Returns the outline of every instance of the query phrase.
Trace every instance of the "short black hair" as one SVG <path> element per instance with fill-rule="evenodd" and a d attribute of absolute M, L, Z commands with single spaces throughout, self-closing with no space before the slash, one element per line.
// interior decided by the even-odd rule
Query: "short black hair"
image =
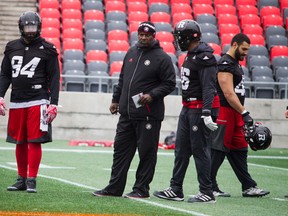
<path fill-rule="evenodd" d="M 249 44 L 251 43 L 249 37 L 246 35 L 242 33 L 240 33 L 236 34 L 232 39 L 231 44 L 231 47 L 235 41 L 238 45 L 239 45 L 243 43 L 244 42 L 245 42 Z"/>

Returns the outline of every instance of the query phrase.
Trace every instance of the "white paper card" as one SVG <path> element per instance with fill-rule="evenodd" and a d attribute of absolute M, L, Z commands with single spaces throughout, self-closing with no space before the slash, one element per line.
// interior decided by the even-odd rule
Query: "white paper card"
<path fill-rule="evenodd" d="M 138 108 L 144 106 L 138 103 L 138 102 L 140 98 L 143 94 L 144 93 L 139 93 L 139 94 L 132 96 L 133 101 L 137 109 Z"/>

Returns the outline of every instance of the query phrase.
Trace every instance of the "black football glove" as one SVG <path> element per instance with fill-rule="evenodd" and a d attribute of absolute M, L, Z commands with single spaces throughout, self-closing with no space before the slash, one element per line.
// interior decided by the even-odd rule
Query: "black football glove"
<path fill-rule="evenodd" d="M 245 127 L 248 127 L 253 126 L 253 118 L 248 114 L 251 114 L 247 111 L 243 113 L 242 114 L 242 118 L 245 124 Z"/>

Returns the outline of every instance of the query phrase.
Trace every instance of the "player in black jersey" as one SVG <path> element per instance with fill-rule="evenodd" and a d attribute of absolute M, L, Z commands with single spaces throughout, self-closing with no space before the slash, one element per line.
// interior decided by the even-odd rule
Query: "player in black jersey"
<path fill-rule="evenodd" d="M 170 181 L 170 187 L 161 191 L 155 191 L 153 195 L 159 198 L 170 200 L 184 201 L 183 186 L 183 182 L 189 163 L 190 157 L 193 155 L 195 162 L 200 193 L 188 199 L 188 202 L 214 203 L 215 199 L 212 192 L 212 184 L 210 178 L 211 157 L 210 152 L 212 130 L 213 131 L 217 129 L 217 124 L 214 122 L 218 114 L 219 105 L 219 98 L 216 92 L 216 81 L 217 63 L 213 53 L 213 49 L 204 42 L 200 42 L 201 36 L 201 30 L 199 24 L 192 20 L 183 20 L 176 25 L 174 32 L 175 41 L 179 46 L 182 51 L 188 51 L 181 69 L 182 97 L 182 101 L 183 107 L 179 117 L 175 146 L 175 157 L 173 175 Z"/>
<path fill-rule="evenodd" d="M 16 159 L 18 171 L 18 178 L 15 184 L 7 188 L 8 191 L 13 191 L 26 190 L 31 193 L 36 193 L 36 179 L 42 155 L 41 143 L 52 142 L 51 123 L 57 114 L 57 109 L 59 94 L 59 86 L 60 74 L 57 50 L 54 45 L 48 42 L 40 36 L 41 30 L 41 19 L 37 13 L 28 11 L 21 15 L 18 22 L 21 38 L 8 42 L 5 49 L 4 56 L 1 66 L 0 83 L 0 114 L 5 116 L 6 106 L 3 98 L 11 83 L 11 93 L 7 137 L 6 141 L 16 144 Z"/>
<path fill-rule="evenodd" d="M 234 36 L 231 42 L 231 46 L 227 53 L 222 56 L 218 63 L 217 84 L 217 89 L 221 105 L 219 115 L 217 119 L 218 129 L 213 140 L 212 150 L 211 154 L 212 160 L 211 178 L 213 187 L 214 196 L 230 197 L 230 194 L 221 191 L 217 184 L 216 177 L 218 170 L 226 156 L 238 179 L 242 185 L 242 195 L 245 197 L 258 197 L 266 195 L 270 193 L 256 187 L 257 185 L 248 172 L 247 158 L 248 150 L 248 144 L 245 139 L 244 124 L 251 127 L 253 124 L 253 120 L 244 106 L 245 95 L 244 80 L 244 74 L 241 66 L 238 62 L 243 60 L 249 51 L 250 45 L 250 39 L 244 34 L 241 33 Z"/>

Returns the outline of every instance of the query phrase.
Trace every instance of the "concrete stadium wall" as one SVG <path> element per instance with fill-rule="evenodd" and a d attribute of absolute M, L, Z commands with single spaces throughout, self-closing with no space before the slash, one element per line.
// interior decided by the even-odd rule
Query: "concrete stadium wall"
<path fill-rule="evenodd" d="M 59 112 L 57 117 L 53 123 L 53 140 L 95 140 L 100 141 L 104 140 L 109 141 L 113 141 L 115 135 L 115 131 L 119 116 L 111 115 L 109 109 L 112 95 L 108 93 L 93 93 L 71 92 L 61 92 L 59 104 L 63 107 L 59 108 Z M 285 109 L 288 104 L 288 100 L 268 99 L 252 99 L 248 98 L 246 101 L 246 107 L 256 121 L 259 121 L 268 126 L 272 132 L 273 136 L 272 147 L 279 148 L 288 148 L 288 119 L 283 118 Z M 165 120 L 163 121 L 160 138 L 160 141 L 164 141 L 164 139 L 171 131 L 175 131 L 177 127 L 178 116 L 181 109 L 181 96 L 169 96 L 165 98 L 166 110 Z M 4 117 L 0 116 L 0 138 L 5 138 L 8 116 Z M 9 104 L 9 91 L 5 97 L 7 104 Z"/>

